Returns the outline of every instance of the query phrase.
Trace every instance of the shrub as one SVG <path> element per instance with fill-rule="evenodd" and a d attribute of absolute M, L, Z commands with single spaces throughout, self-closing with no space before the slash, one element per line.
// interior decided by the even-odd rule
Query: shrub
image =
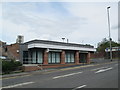
<path fill-rule="evenodd" d="M 7 74 L 18 69 L 19 66 L 23 66 L 22 65 L 20 62 L 11 60 L 12 61 L 6 61 L 2 60 L 2 71 L 3 73 L 7 73 Z"/>

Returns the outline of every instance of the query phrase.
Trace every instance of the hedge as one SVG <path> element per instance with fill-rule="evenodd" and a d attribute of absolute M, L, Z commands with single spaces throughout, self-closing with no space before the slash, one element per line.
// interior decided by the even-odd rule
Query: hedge
<path fill-rule="evenodd" d="M 22 66 L 21 62 L 12 60 L 10 61 L 6 61 L 2 60 L 2 73 L 9 74 L 10 72 L 18 70 L 20 66 Z"/>

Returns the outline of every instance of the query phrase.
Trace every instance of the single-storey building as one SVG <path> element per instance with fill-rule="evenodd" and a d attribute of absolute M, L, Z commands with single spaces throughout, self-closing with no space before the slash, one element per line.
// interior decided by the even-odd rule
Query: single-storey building
<path fill-rule="evenodd" d="M 37 70 L 45 68 L 63 67 L 65 66 L 78 65 L 82 63 L 88 63 L 89 65 L 90 61 L 90 54 L 94 52 L 95 51 L 97 50 L 92 46 L 90 45 L 85 45 L 72 43 L 58 42 L 54 41 L 42 40 L 33 40 L 31 41 L 30 41 L 20 44 L 20 60 L 23 64 L 23 67 L 24 71 L 28 71 Z"/>

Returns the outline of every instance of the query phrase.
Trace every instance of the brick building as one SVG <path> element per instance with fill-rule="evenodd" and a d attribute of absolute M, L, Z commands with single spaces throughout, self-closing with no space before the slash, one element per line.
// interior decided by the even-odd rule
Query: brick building
<path fill-rule="evenodd" d="M 19 43 L 16 43 L 8 45 L 7 44 L 6 49 L 8 59 L 12 59 L 18 61 L 19 61 L 19 57 L 20 59 L 19 54 Z"/>
<path fill-rule="evenodd" d="M 7 57 L 3 60 L 19 60 L 19 43 L 16 43 L 8 45 L 7 46 L 6 42 L 4 42 L 0 41 L 0 54 L 1 52 L 0 56 L 3 57 Z"/>
<path fill-rule="evenodd" d="M 2 58 L 3 57 L 7 57 L 7 53 L 5 51 L 6 46 L 6 42 L 4 42 L 0 41 L 0 57 Z"/>
<path fill-rule="evenodd" d="M 92 46 L 88 45 L 84 45 L 71 43 L 58 42 L 54 41 L 40 40 L 34 40 L 21 44 L 20 45 L 20 60 L 23 64 L 23 67 L 24 71 L 38 70 L 39 69 L 46 68 L 61 67 L 74 65 L 78 65 L 82 63 L 88 63 L 89 65 L 90 61 L 90 54 L 94 52 L 95 51 L 97 50 Z"/>

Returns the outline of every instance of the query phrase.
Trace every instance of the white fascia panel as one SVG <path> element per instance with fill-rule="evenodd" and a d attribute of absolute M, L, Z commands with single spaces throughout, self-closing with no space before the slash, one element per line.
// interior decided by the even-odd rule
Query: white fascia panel
<path fill-rule="evenodd" d="M 28 48 L 36 48 L 34 47 L 39 48 L 46 48 L 53 49 L 57 49 L 70 50 L 75 50 L 88 51 L 96 51 L 96 49 L 94 48 L 89 48 L 81 47 L 67 46 L 54 45 L 48 44 L 34 43 L 36 44 L 28 44 Z"/>

